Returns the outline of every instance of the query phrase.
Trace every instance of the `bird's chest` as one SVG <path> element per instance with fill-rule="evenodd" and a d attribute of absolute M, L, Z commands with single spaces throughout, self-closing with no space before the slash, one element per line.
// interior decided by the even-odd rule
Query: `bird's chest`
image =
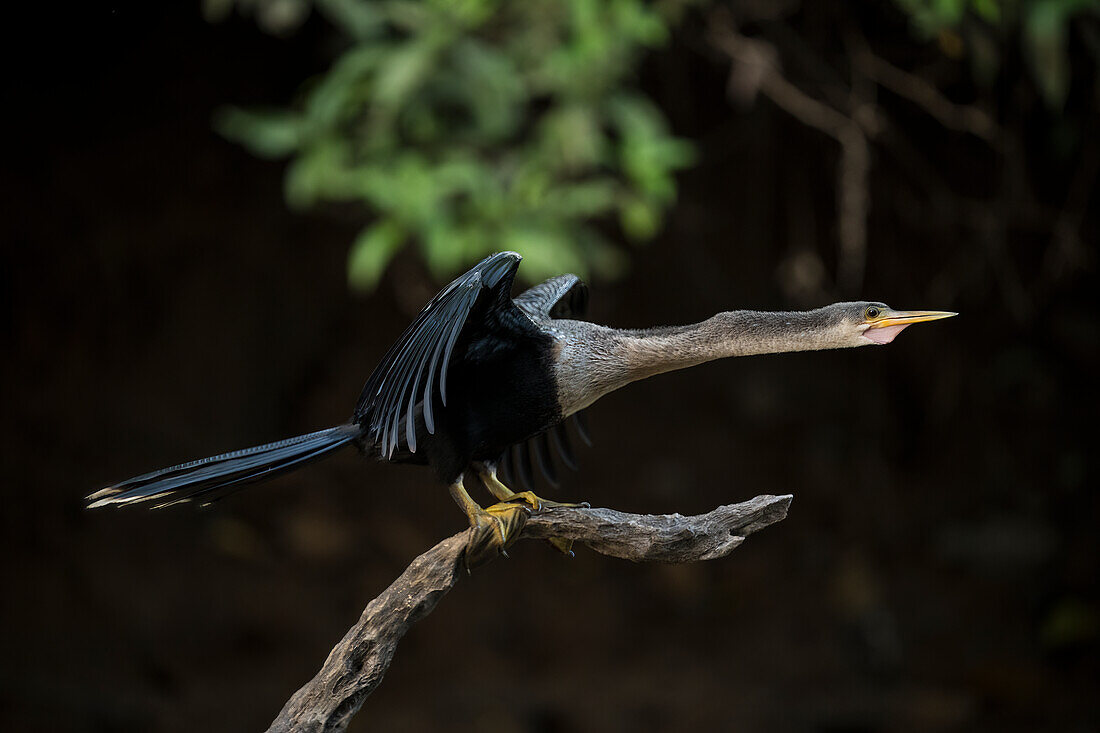
<path fill-rule="evenodd" d="M 506 448 L 546 429 L 560 419 L 555 383 L 550 365 L 552 344 L 549 338 L 539 337 L 504 344 L 490 340 L 472 343 L 460 365 L 452 367 L 451 376 L 457 388 L 454 393 L 460 396 L 449 411 L 451 428 L 458 433 L 456 437 L 475 460 L 494 459 Z"/>

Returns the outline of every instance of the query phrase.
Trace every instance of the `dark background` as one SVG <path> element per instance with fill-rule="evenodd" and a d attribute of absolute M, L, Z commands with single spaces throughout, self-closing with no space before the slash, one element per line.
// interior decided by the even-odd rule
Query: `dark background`
<path fill-rule="evenodd" d="M 631 565 L 582 549 L 570 561 L 531 541 L 461 583 L 403 642 L 386 679 L 354 722 L 355 730 L 555 731 L 725 729 L 785 731 L 1096 730 L 1100 608 L 1094 443 L 1098 332 L 1096 304 L 1096 74 L 1085 64 L 1061 119 L 1006 81 L 996 113 L 1024 146 L 1014 156 L 994 156 L 980 140 L 935 125 L 901 98 L 878 99 L 923 165 L 923 179 L 885 144 L 874 152 L 867 277 L 859 296 L 903 307 L 959 310 L 959 319 L 910 328 L 890 347 L 721 361 L 633 386 L 590 410 L 595 443 L 560 494 L 628 511 L 694 513 L 764 493 L 794 493 L 790 515 L 723 560 L 687 566 Z M 329 29 L 313 20 L 289 40 L 270 39 L 241 18 L 210 26 L 190 4 L 121 4 L 28 23 L 20 33 L 42 50 L 9 67 L 3 198 L 2 552 L 0 720 L 7 731 L 261 730 L 372 599 L 419 553 L 466 523 L 426 471 L 366 463 L 349 452 L 210 508 L 85 512 L 81 498 L 93 488 L 163 465 L 322 428 L 345 420 L 371 367 L 437 285 L 411 254 L 397 259 L 374 296 L 354 297 L 346 288 L 346 246 L 364 220 L 358 210 L 292 214 L 283 206 L 280 165 L 258 161 L 210 131 L 211 112 L 222 103 L 280 103 L 328 59 Z M 814 253 L 827 272 L 835 265 L 835 143 L 764 101 L 743 109 L 726 101 L 727 62 L 706 46 L 698 19 L 645 65 L 642 81 L 682 134 L 699 145 L 699 164 L 681 176 L 680 200 L 658 242 L 636 250 L 624 280 L 593 283 L 592 320 L 625 327 L 691 322 L 723 309 L 799 307 L 845 297 L 811 278 L 808 290 L 790 273 L 797 256 Z M 878 20 L 882 50 L 909 37 L 887 8 Z M 811 39 L 829 35 L 828 17 L 806 11 L 792 20 Z M 1085 135 L 1067 150 L 1056 139 L 1067 119 Z"/>

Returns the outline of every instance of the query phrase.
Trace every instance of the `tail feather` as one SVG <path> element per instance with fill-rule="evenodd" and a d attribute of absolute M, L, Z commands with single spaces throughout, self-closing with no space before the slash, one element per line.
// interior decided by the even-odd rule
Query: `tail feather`
<path fill-rule="evenodd" d="M 358 425 L 348 424 L 256 447 L 231 452 L 166 468 L 138 476 L 86 496 L 89 508 L 156 501 L 155 508 L 200 499 L 208 503 L 239 489 L 245 484 L 273 477 L 322 457 L 352 442 L 361 433 Z"/>

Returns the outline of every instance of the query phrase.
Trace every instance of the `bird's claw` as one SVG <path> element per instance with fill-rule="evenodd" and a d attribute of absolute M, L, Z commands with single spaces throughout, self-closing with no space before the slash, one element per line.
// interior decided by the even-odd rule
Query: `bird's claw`
<path fill-rule="evenodd" d="M 590 508 L 589 502 L 570 503 L 553 501 L 542 498 L 530 491 L 526 491 L 513 494 L 502 503 L 510 503 L 527 507 L 535 514 L 554 508 Z M 547 538 L 547 542 L 561 553 L 571 558 L 576 556 L 572 550 L 573 540 L 560 537 Z"/>
<path fill-rule="evenodd" d="M 512 495 L 496 504 L 474 512 L 469 516 L 473 532 L 467 544 L 465 558 L 467 570 L 478 567 L 499 556 L 509 557 L 506 550 L 518 538 L 528 519 L 532 514 L 556 508 L 591 508 L 587 502 L 567 503 L 543 499 L 529 490 Z M 571 557 L 575 556 L 572 550 L 573 541 L 565 538 L 556 537 L 547 539 L 550 544 L 561 553 Z"/>
<path fill-rule="evenodd" d="M 465 550 L 465 562 L 468 570 L 480 566 L 501 555 L 508 557 L 506 550 L 518 538 L 530 515 L 530 511 L 525 505 L 509 502 L 503 502 L 478 511 L 470 515 L 470 523 L 473 530 Z"/>
<path fill-rule="evenodd" d="M 575 554 L 572 549 L 573 540 L 560 537 L 551 537 L 546 540 L 550 545 L 563 554 L 571 558 L 575 557 Z"/>
<path fill-rule="evenodd" d="M 542 498 L 530 491 L 524 491 L 516 493 L 506 499 L 503 503 L 510 503 L 526 505 L 534 513 L 538 513 L 548 509 L 559 508 L 592 508 L 588 502 L 571 503 L 554 501 Z"/>

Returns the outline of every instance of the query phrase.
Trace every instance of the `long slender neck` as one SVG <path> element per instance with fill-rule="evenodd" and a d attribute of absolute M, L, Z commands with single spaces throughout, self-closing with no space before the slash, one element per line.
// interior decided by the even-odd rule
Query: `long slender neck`
<path fill-rule="evenodd" d="M 737 311 L 720 313 L 702 322 L 686 326 L 640 330 L 622 330 L 575 322 L 577 331 L 564 340 L 557 366 L 559 400 L 565 415 L 584 408 L 600 397 L 625 385 L 654 375 L 726 357 L 825 349 L 859 345 L 847 340 L 843 331 L 829 319 L 825 309 L 802 312 L 775 312 Z"/>
<path fill-rule="evenodd" d="M 686 326 L 635 331 L 618 331 L 627 374 L 630 381 L 727 357 L 826 349 L 849 345 L 841 342 L 837 330 L 826 321 L 824 310 L 802 312 L 776 312 L 736 311 L 719 313 L 703 322 Z"/>

